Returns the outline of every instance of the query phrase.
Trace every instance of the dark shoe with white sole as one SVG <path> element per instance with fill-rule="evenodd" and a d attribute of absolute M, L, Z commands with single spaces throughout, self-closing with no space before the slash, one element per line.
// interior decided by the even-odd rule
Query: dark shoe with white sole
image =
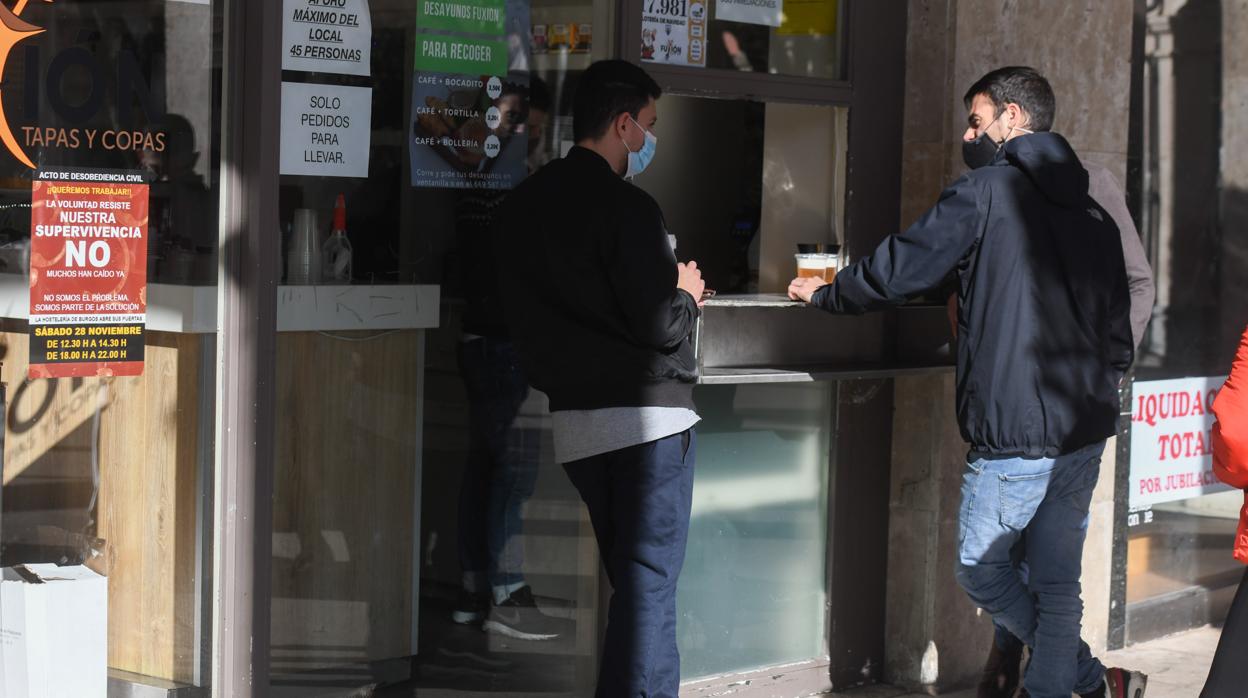
<path fill-rule="evenodd" d="M 1108 668 L 1106 672 L 1103 692 L 1096 692 L 1089 694 L 1085 694 L 1085 698 L 1144 698 L 1147 682 L 1147 676 L 1140 672 L 1119 668 Z"/>
<path fill-rule="evenodd" d="M 452 614 L 453 622 L 463 625 L 472 625 L 481 623 L 486 617 L 490 603 L 489 595 L 484 593 L 477 593 L 461 590 Z"/>
<path fill-rule="evenodd" d="M 530 586 L 525 586 L 512 593 L 508 599 L 492 607 L 488 616 L 483 625 L 483 631 L 521 640 L 542 641 L 559 638 L 559 624 L 557 620 L 546 615 L 539 609 Z"/>

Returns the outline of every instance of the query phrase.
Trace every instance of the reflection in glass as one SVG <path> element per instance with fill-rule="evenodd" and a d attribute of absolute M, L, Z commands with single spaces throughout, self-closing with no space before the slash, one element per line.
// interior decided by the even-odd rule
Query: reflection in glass
<path fill-rule="evenodd" d="M 832 401 L 832 383 L 791 385 L 700 386 L 694 394 L 703 420 L 698 426 L 699 450 L 688 551 L 679 586 L 679 639 L 684 680 L 812 659 L 824 653 L 826 587 L 827 481 Z"/>
<path fill-rule="evenodd" d="M 762 3 L 713 3 L 707 20 L 700 22 L 697 18 L 708 12 L 702 2 L 665 2 L 661 0 L 645 0 L 645 13 L 642 20 L 642 60 L 648 62 L 821 79 L 843 79 L 841 12 L 843 3 L 836 0 L 787 0 L 774 10 L 765 9 Z"/>
<path fill-rule="evenodd" d="M 134 681 L 206 685 L 211 652 L 211 504 L 206 499 L 213 478 L 213 335 L 196 332 L 216 325 L 212 309 L 183 307 L 164 284 L 215 284 L 219 155 L 220 4 L 132 0 L 5 3 L 5 28 L 14 32 L 13 14 L 41 31 L 27 34 L 7 56 L 2 85 L 4 116 L 16 140 L 0 151 L 0 349 L 7 392 L 1 564 L 42 563 L 76 564 L 93 557 L 108 574 L 108 665 Z M 148 306 L 144 376 L 27 381 L 28 333 L 26 322 L 32 169 L 22 162 L 23 155 L 39 167 L 88 167 L 147 171 L 155 178 L 150 190 Z"/>

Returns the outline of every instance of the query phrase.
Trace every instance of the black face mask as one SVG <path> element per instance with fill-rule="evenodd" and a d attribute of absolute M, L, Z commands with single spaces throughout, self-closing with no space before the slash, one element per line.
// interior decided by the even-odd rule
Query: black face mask
<path fill-rule="evenodd" d="M 987 134 L 987 129 L 973 140 L 962 142 L 962 155 L 965 163 L 971 170 L 990 165 L 995 158 L 1001 146 L 991 139 Z"/>

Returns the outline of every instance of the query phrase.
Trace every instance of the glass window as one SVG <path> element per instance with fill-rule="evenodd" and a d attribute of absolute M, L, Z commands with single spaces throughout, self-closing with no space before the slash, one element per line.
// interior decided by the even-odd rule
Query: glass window
<path fill-rule="evenodd" d="M 711 3 L 700 0 L 642 0 L 640 58 L 645 62 L 694 68 L 706 68 L 834 80 L 843 78 L 841 11 L 844 3 L 837 0 L 796 0 L 763 2 L 730 0 Z"/>
<path fill-rule="evenodd" d="M 107 665 L 130 682 L 205 686 L 211 657 L 212 509 L 210 502 L 214 448 L 215 299 L 221 67 L 220 3 L 153 0 L 11 2 L 0 8 L 4 50 L 0 142 L 0 352 L 8 395 L 5 430 L 0 559 L 3 565 L 88 565 L 107 576 L 107 613 L 72 630 L 79 636 L 107 638 Z M 82 357 L 114 341 L 118 325 L 99 308 L 45 307 L 30 321 L 30 280 L 46 281 L 74 266 L 72 253 L 78 242 L 89 247 L 92 272 L 114 274 L 122 285 L 108 292 L 120 307 L 137 307 L 134 292 L 146 303 L 145 332 L 125 336 L 142 367 L 141 374 Z M 146 186 L 88 187 L 55 195 L 46 180 L 63 180 L 85 168 L 103 168 L 146 180 Z M 52 217 L 51 201 L 67 204 L 55 210 L 54 222 L 85 226 L 81 236 L 42 235 L 32 249 L 32 212 Z M 98 293 L 77 271 L 57 303 L 99 302 Z M 38 363 L 66 354 L 52 378 L 28 378 L 33 342 L 46 349 Z M 72 357 L 69 340 L 36 340 L 35 328 L 80 328 Z M 99 233 L 104 226 L 145 231 L 147 240 L 131 246 Z M 44 255 L 47 243 L 63 244 L 64 258 Z M 95 319 L 68 325 L 72 313 L 86 313 Z M 70 667 L 65 670 L 92 673 L 93 667 Z"/>
<path fill-rule="evenodd" d="M 828 461 L 832 406 L 832 383 L 698 387 L 695 396 L 702 422 L 698 426 L 698 458 L 688 550 L 678 593 L 678 638 L 682 660 L 682 676 L 688 680 L 807 660 L 825 654 Z"/>
<path fill-rule="evenodd" d="M 529 388 L 501 329 L 489 233 L 498 205 L 528 172 L 565 151 L 571 141 L 571 92 L 592 59 L 609 55 L 611 3 L 550 0 L 474 0 L 447 4 L 370 0 L 371 55 L 366 70 L 287 65 L 283 90 L 312 95 L 297 104 L 290 131 L 310 154 L 283 165 L 280 200 L 284 278 L 278 309 L 278 409 L 284 423 L 277 436 L 272 603 L 272 689 L 276 696 L 381 684 L 378 695 L 444 688 L 449 694 L 538 692 L 573 697 L 593 692 L 603 600 L 594 537 L 577 495 L 554 460 L 545 398 Z M 530 641 L 483 629 L 495 612 L 495 593 L 536 603 L 535 621 L 555 637 Z M 367 148 L 346 149 L 347 115 L 366 125 Z M 335 118 L 336 127 L 298 132 L 302 112 Z M 343 227 L 350 253 L 337 237 Z"/>
<path fill-rule="evenodd" d="M 1222 154 L 1236 150 L 1238 132 L 1234 119 L 1223 119 L 1217 105 L 1236 101 L 1223 91 L 1235 84 L 1234 63 L 1220 52 L 1223 19 L 1216 8 L 1195 5 L 1182 7 L 1157 6 L 1149 10 L 1144 46 L 1141 112 L 1137 114 L 1142 159 L 1139 228 L 1155 276 L 1157 296 L 1152 321 L 1136 359 L 1136 420 L 1132 432 L 1146 429 L 1139 421 L 1139 396 L 1151 389 L 1148 381 L 1188 378 L 1187 383 L 1218 385 L 1227 373 L 1248 317 L 1244 304 L 1245 257 L 1242 253 L 1243 175 Z M 1127 601 L 1128 641 L 1143 640 L 1221 619 L 1241 570 L 1230 554 L 1243 497 L 1237 492 L 1222 492 L 1134 508 L 1129 516 Z M 1152 443 L 1145 449 L 1132 442 L 1133 483 L 1141 482 L 1139 463 L 1167 474 L 1155 482 L 1152 494 L 1168 499 L 1165 492 L 1175 486 L 1194 492 L 1213 490 L 1192 479 L 1169 481 L 1169 477 L 1212 476 L 1206 437 L 1213 418 L 1205 414 L 1195 447 L 1169 453 Z M 1210 105 L 1213 109 L 1190 109 L 1192 104 Z"/>

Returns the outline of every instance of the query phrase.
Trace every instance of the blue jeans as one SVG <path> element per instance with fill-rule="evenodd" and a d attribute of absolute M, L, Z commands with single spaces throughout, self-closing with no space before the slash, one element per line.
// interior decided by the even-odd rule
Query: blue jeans
<path fill-rule="evenodd" d="M 1082 555 L 1092 494 L 1098 480 L 1100 460 L 1105 445 L 1103 441 L 1059 457 L 1038 459 L 970 457 L 963 480 L 957 579 L 973 601 L 992 615 L 994 620 L 1033 650 L 1024 683 L 1032 698 L 1068 698 L 1074 692 L 1093 692 L 1102 681 L 1105 669 L 1080 639 L 1082 612 L 1080 577 Z M 1026 582 L 1010 552 L 1025 532 Z"/>
<path fill-rule="evenodd" d="M 461 482 L 459 505 L 459 558 L 462 572 L 484 574 L 493 587 L 523 582 L 523 557 L 521 508 L 534 492 L 538 471 L 538 436 L 528 430 L 513 428 L 513 423 L 529 389 L 511 341 L 488 338 L 477 338 L 460 344 L 458 354 L 460 369 L 469 402 L 469 454 Z"/>
<path fill-rule="evenodd" d="M 691 511 L 696 439 L 693 429 L 660 440 L 565 464 L 565 469 L 587 507 L 612 590 L 596 698 L 678 698 L 680 671 L 676 635 L 676 586 L 685 555 Z"/>

